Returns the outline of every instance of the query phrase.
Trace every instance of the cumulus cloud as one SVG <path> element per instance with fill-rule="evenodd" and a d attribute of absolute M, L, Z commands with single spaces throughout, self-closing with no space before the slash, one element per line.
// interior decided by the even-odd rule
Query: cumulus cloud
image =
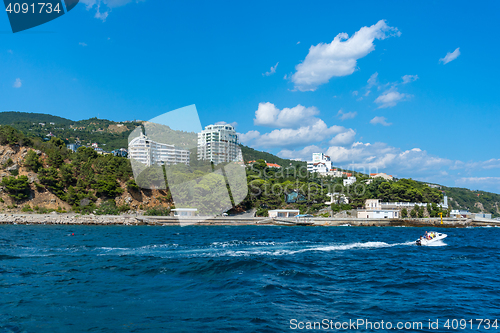
<path fill-rule="evenodd" d="M 378 108 L 386 108 L 395 106 L 398 102 L 404 101 L 410 98 L 412 96 L 407 94 L 398 92 L 396 88 L 386 91 L 379 96 L 377 98 L 374 102 L 380 105 L 379 106 Z"/>
<path fill-rule="evenodd" d="M 248 143 L 248 138 L 252 136 L 252 146 L 257 147 L 262 147 L 266 148 L 273 147 L 278 147 L 301 146 L 310 144 L 316 142 L 322 142 L 340 133 L 347 131 L 344 127 L 335 125 L 328 127 L 324 121 L 320 119 L 317 119 L 316 123 L 308 126 L 303 126 L 296 129 L 288 128 L 276 129 L 268 133 L 256 135 L 255 131 L 252 133 L 249 132 L 244 134 L 244 138 Z"/>
<path fill-rule="evenodd" d="M 419 78 L 418 75 L 404 75 L 402 78 L 402 84 L 405 84 L 416 81 Z"/>
<path fill-rule="evenodd" d="M 352 119 L 356 117 L 357 113 L 358 112 L 344 112 L 343 110 L 339 110 L 337 114 L 337 118 L 338 117 L 343 121 L 348 119 Z"/>
<path fill-rule="evenodd" d="M 284 149 L 280 151 L 277 155 L 282 158 L 291 159 L 300 159 L 304 161 L 311 160 L 311 158 L 313 153 L 317 153 L 323 151 L 323 149 L 322 148 L 315 145 L 311 145 L 299 150 L 294 150 Z"/>
<path fill-rule="evenodd" d="M 452 53 L 448 52 L 445 57 L 438 60 L 444 64 L 446 64 L 456 59 L 461 54 L 459 48 L 456 48 Z"/>
<path fill-rule="evenodd" d="M 293 128 L 316 123 L 319 119 L 313 116 L 319 114 L 319 110 L 315 107 L 305 107 L 300 104 L 292 108 L 285 108 L 281 110 L 277 108 L 274 104 L 268 102 L 264 103 L 259 103 L 258 109 L 255 113 L 254 123 L 255 125 L 272 127 L 277 128 Z"/>
<path fill-rule="evenodd" d="M 254 139 L 260 136 L 260 132 L 255 130 L 253 130 L 246 133 L 239 133 L 239 138 L 240 142 L 245 143 L 243 144 L 248 144 Z"/>
<path fill-rule="evenodd" d="M 276 65 L 271 67 L 269 72 L 264 73 L 261 75 L 265 76 L 269 76 L 274 74 L 275 72 L 276 74 L 276 69 L 279 63 L 278 61 L 276 64 Z"/>
<path fill-rule="evenodd" d="M 371 124 L 375 125 L 380 124 L 384 126 L 388 126 L 392 125 L 392 123 L 388 123 L 386 118 L 385 117 L 381 117 L 377 116 L 370 120 L 370 124 Z"/>
<path fill-rule="evenodd" d="M 356 133 L 353 129 L 349 129 L 345 132 L 341 133 L 338 134 L 329 141 L 329 144 L 333 146 L 346 146 L 352 144 L 354 141 Z"/>
<path fill-rule="evenodd" d="M 414 172 L 424 176 L 426 172 L 433 174 L 437 169 L 451 165 L 453 161 L 429 155 L 426 151 L 416 148 L 404 151 L 398 148 L 389 146 L 384 143 L 368 143 L 356 142 L 349 146 L 331 146 L 326 150 L 326 154 L 331 157 L 334 165 L 349 169 L 354 169 L 365 173 L 378 172 L 384 170 L 393 174 L 401 172 L 410 174 Z M 285 158 L 300 158 L 306 160 L 311 160 L 312 153 L 321 152 L 325 152 L 325 149 L 315 145 L 311 145 L 299 150 L 289 150 L 285 149 L 279 152 L 278 156 Z"/>
<path fill-rule="evenodd" d="M 19 78 L 17 78 L 14 83 L 13 86 L 15 88 L 21 88 L 22 86 L 22 80 Z"/>
<path fill-rule="evenodd" d="M 375 24 L 369 27 L 363 27 L 349 38 L 348 33 L 341 33 L 336 36 L 332 42 L 328 44 L 322 43 L 310 47 L 309 52 L 303 62 L 296 66 L 296 72 L 291 76 L 297 90 L 304 91 L 315 91 L 319 85 L 327 83 L 333 77 L 338 77 L 350 75 L 355 71 L 358 59 L 363 58 L 375 49 L 374 40 L 377 39 L 382 40 L 391 36 L 399 36 L 400 32 L 396 28 L 388 26 L 384 20 L 381 20 Z"/>

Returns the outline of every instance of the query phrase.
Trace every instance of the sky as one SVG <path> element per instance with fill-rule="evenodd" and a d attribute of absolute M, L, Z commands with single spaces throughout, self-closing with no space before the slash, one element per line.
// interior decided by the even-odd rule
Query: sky
<path fill-rule="evenodd" d="M 313 2 L 295 1 L 233 1 L 83 0 L 70 12 L 53 21 L 26 31 L 13 34 L 6 13 L 0 15 L 0 111 L 21 111 L 53 114 L 75 120 L 97 117 L 114 120 L 148 120 L 172 110 L 195 104 L 203 127 L 218 122 L 234 123 L 243 144 L 287 158 L 311 159 L 312 152 L 325 152 L 336 166 L 367 172 L 384 172 L 398 177 L 500 193 L 500 132 L 499 55 L 500 1 L 485 1 L 478 5 L 463 1 L 404 2 L 400 1 Z"/>

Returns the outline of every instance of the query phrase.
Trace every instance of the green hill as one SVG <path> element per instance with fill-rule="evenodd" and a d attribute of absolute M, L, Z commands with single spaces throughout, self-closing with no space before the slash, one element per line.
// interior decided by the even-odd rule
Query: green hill
<path fill-rule="evenodd" d="M 305 167 L 307 162 L 297 161 L 293 161 L 288 159 L 284 159 L 269 153 L 256 150 L 252 148 L 242 145 L 240 145 L 241 150 L 243 155 L 244 161 L 251 161 L 260 159 L 264 160 L 268 163 L 275 163 L 285 167 L 291 165 L 295 167 Z"/>
<path fill-rule="evenodd" d="M 47 114 L 35 113 L 22 112 L 16 111 L 6 111 L 4 112 L 0 112 L 0 125 L 10 125 L 21 122 L 36 123 L 49 123 L 51 122 L 61 124 L 66 124 L 73 123 L 74 121 L 64 118 Z"/>

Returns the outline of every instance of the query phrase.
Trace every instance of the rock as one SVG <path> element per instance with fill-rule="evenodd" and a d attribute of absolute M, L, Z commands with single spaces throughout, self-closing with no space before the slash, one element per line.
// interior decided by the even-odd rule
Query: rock
<path fill-rule="evenodd" d="M 38 150 L 34 150 L 37 155 L 41 155 L 42 153 L 42 151 Z"/>
<path fill-rule="evenodd" d="M 7 171 L 14 171 L 19 169 L 19 167 L 17 163 L 15 163 L 15 164 L 5 169 Z"/>

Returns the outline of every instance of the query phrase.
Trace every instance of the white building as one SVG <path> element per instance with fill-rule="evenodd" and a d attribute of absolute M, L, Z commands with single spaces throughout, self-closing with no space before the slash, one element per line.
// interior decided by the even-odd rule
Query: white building
<path fill-rule="evenodd" d="M 337 204 L 349 204 L 349 199 L 345 194 L 339 193 L 327 193 L 326 195 L 331 198 L 329 202 L 325 202 L 325 204 L 330 205 L 334 203 Z"/>
<path fill-rule="evenodd" d="M 189 165 L 190 156 L 190 152 L 187 150 L 175 148 L 174 145 L 170 145 L 156 142 L 151 140 L 145 135 L 142 132 L 139 137 L 135 138 L 129 143 L 128 150 L 128 158 L 136 160 L 148 166 L 155 165 L 155 164 L 162 165 L 184 164 Z"/>
<path fill-rule="evenodd" d="M 268 213 L 270 218 L 283 217 L 294 217 L 300 214 L 300 212 L 299 210 L 287 209 L 278 209 L 274 210 L 269 210 Z"/>
<path fill-rule="evenodd" d="M 197 209 L 195 208 L 176 208 L 171 210 L 173 213 L 175 217 L 191 217 L 196 216 Z"/>
<path fill-rule="evenodd" d="M 307 164 L 307 170 L 312 173 L 319 173 L 324 174 L 328 172 L 332 169 L 332 163 L 329 156 L 326 155 L 322 153 L 313 153 L 312 156 L 312 161 L 308 161 Z"/>
<path fill-rule="evenodd" d="M 399 218 L 400 214 L 398 210 L 359 210 L 357 213 L 357 217 L 360 218 L 365 218 L 369 219 L 374 218 L 390 218 L 388 219 L 395 218 Z"/>
<path fill-rule="evenodd" d="M 399 210 L 395 209 L 391 209 L 383 208 L 381 201 L 381 199 L 367 199 L 365 202 L 365 209 L 361 210 L 358 210 L 357 215 L 358 218 L 400 218 L 401 216 Z"/>
<path fill-rule="evenodd" d="M 388 210 L 395 209 L 400 210 L 404 208 L 408 211 L 412 210 L 416 206 L 425 207 L 429 204 L 425 203 L 405 202 L 382 202 L 381 199 L 367 199 L 365 202 L 365 209 L 376 210 Z M 447 196 L 444 196 L 444 199 L 442 203 L 438 204 L 442 209 L 448 209 Z"/>
<path fill-rule="evenodd" d="M 355 183 L 357 179 L 355 176 L 352 176 L 348 177 L 349 178 L 343 180 L 343 185 L 345 186 L 349 186 Z"/>
<path fill-rule="evenodd" d="M 468 210 L 451 210 L 450 215 L 451 218 L 466 218 L 472 215 L 470 213 Z"/>
<path fill-rule="evenodd" d="M 227 124 L 222 125 L 212 125 L 206 126 L 204 130 L 200 133 L 198 133 L 198 160 L 208 160 L 216 164 L 227 162 L 239 161 L 243 161 L 241 150 L 238 145 L 238 136 L 233 126 Z"/>

